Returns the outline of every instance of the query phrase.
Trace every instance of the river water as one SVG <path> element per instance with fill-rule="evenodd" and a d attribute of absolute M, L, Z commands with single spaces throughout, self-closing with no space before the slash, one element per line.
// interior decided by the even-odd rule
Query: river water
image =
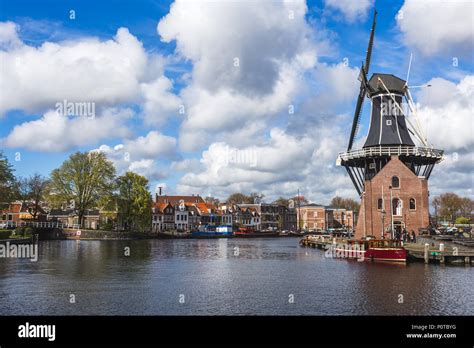
<path fill-rule="evenodd" d="M 468 266 L 444 266 L 419 263 L 404 265 L 381 264 L 326 258 L 321 250 L 298 247 L 298 238 L 187 240 L 93 241 L 44 241 L 39 244 L 39 258 L 36 263 L 25 259 L 0 259 L 0 315 L 462 315 L 472 315 L 474 311 L 474 270 Z M 128 249 L 131 256 L 125 255 Z"/>

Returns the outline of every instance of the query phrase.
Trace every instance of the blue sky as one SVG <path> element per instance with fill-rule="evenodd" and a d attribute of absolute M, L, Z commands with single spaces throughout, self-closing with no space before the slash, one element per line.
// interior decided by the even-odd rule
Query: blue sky
<path fill-rule="evenodd" d="M 169 14 L 173 1 L 8 1 L 0 0 L 0 22 L 15 24 L 16 34 L 22 45 L 41 51 L 47 42 L 63 47 L 73 45 L 89 38 L 97 40 L 91 47 L 114 39 L 119 28 L 125 28 L 143 47 L 143 53 L 134 43 L 131 47 L 147 57 L 147 63 L 137 59 L 139 74 L 136 91 L 115 97 L 112 92 L 96 106 L 101 110 L 108 108 L 129 109 L 133 116 L 117 116 L 119 131 L 109 130 L 108 135 L 98 139 L 94 136 L 57 148 L 30 145 L 44 141 L 31 123 L 12 137 L 15 126 L 38 120 L 50 109 L 51 94 L 40 92 L 55 83 L 54 68 L 39 76 L 51 80 L 30 82 L 27 77 L 22 83 L 22 92 L 10 92 L 19 101 L 6 108 L 0 119 L 0 147 L 14 165 L 17 175 L 27 176 L 35 172 L 47 175 L 75 151 L 90 151 L 106 144 L 120 169 L 138 168 L 149 177 L 152 191 L 158 183 L 165 184 L 168 192 L 212 194 L 223 198 L 234 190 L 265 192 L 267 198 L 291 194 L 299 186 L 311 200 L 325 203 L 335 194 L 354 196 L 355 192 L 342 168 L 334 167 L 335 154 L 345 149 L 357 92 L 357 70 L 364 59 L 374 6 L 371 0 L 362 0 L 352 9 L 339 7 L 332 1 L 309 1 L 305 4 L 295 3 L 298 30 L 272 23 L 271 29 L 283 37 L 310 40 L 281 56 L 259 39 L 262 29 L 258 25 L 241 30 L 232 19 L 207 26 L 199 22 L 186 25 L 177 14 L 190 3 L 178 4 L 174 13 Z M 417 11 L 427 11 L 410 1 L 379 1 L 376 34 L 371 72 L 387 72 L 406 78 L 410 53 L 414 53 L 409 85 L 422 85 L 436 78 L 432 91 L 414 89 L 415 99 L 421 103 L 420 118 L 436 111 L 429 103 L 448 88 L 456 104 L 448 109 L 442 102 L 435 105 L 443 115 L 441 126 L 459 123 L 448 121 L 460 114 L 450 111 L 465 107 L 473 84 L 465 79 L 473 74 L 472 22 L 466 37 L 451 36 L 440 22 L 435 29 L 417 28 Z M 232 111 L 235 121 L 212 122 L 216 108 L 201 98 L 205 95 L 217 103 L 226 92 L 251 106 L 259 96 L 278 102 L 274 83 L 272 92 L 264 91 L 270 80 L 281 78 L 286 65 L 291 65 L 300 88 L 287 89 L 282 94 L 297 110 L 296 115 L 288 115 L 284 100 L 281 107 L 264 106 L 269 110 L 247 117 L 244 104 L 240 115 L 238 102 Z M 238 76 L 233 73 L 220 80 L 219 55 L 207 51 L 220 45 L 220 49 L 256 53 L 252 60 L 258 69 L 245 71 L 246 56 L 239 57 L 244 62 Z M 268 7 L 270 19 L 278 9 L 278 2 L 249 5 L 247 1 L 236 1 L 232 11 L 209 1 L 198 16 L 212 23 L 217 16 L 231 16 L 235 12 L 243 14 Z M 455 180 L 434 179 L 434 192 L 449 190 L 472 194 L 471 167 L 448 160 L 444 165 L 459 174 Z M 244 168 L 239 163 L 221 168 L 213 151 L 218 148 L 255 153 L 260 162 L 256 167 Z M 472 142 L 450 144 L 449 138 L 456 135 L 456 128 L 439 139 L 437 130 L 431 126 L 435 148 L 443 146 L 450 153 L 456 153 L 457 158 L 472 159 Z M 152 68 L 151 57 L 161 57 L 159 74 L 168 88 L 151 90 L 152 97 L 142 92 L 153 85 L 146 77 Z M 433 0 L 428 8 L 435 12 L 469 13 L 470 2 L 460 2 L 451 9 L 443 9 L 446 3 Z M 23 48 L 11 45 L 13 34 L 4 34 L 4 60 L 14 56 Z M 131 149 L 136 164 L 123 163 L 114 146 L 125 143 L 125 149 Z M 148 121 L 144 105 L 151 97 L 153 112 L 167 114 L 162 121 Z M 270 61 L 278 60 L 278 64 L 258 78 L 259 70 L 264 66 L 257 53 Z M 362 138 L 368 122 L 368 105 L 366 101 L 360 132 Z M 216 31 L 235 39 L 236 43 L 224 43 L 215 35 Z M 279 157 L 296 156 L 294 171 Z M 314 60 L 301 68 L 298 64 L 299 53 Z M 80 124 L 71 122 L 64 125 L 69 137 L 76 137 L 72 126 Z M 80 100 L 81 92 L 73 89 L 74 79 L 65 88 Z M 35 61 L 39 71 L 51 61 Z M 288 148 L 281 144 L 294 144 L 295 152 L 283 153 Z M 457 20 L 469 28 L 469 15 Z M 184 116 L 177 112 L 178 104 L 187 107 Z M 145 154 L 140 145 L 157 147 Z M 157 32 L 157 25 L 168 15 L 168 19 Z M 12 87 L 5 76 L 2 88 Z M 57 92 L 53 100 L 68 99 Z M 469 92 L 458 89 L 463 80 Z M 101 61 L 95 61 L 94 71 L 100 70 Z M 78 88 L 94 88 L 81 81 Z M 164 94 L 157 102 L 154 98 L 155 92 Z M 71 70 L 77 62 L 68 57 Z M 75 12 L 75 20 L 69 19 L 71 9 Z M 21 153 L 21 161 L 15 161 L 16 153 Z M 396 20 L 401 8 L 403 20 Z M 244 133 L 249 129 L 256 131 L 254 135 Z M 103 81 L 101 88 L 108 89 L 109 85 Z M 340 65 L 347 57 L 348 66 Z M 254 51 L 247 46 L 256 43 Z M 96 123 L 101 128 L 109 123 Z M 314 162 L 313 167 L 307 167 L 307 162 Z M 34 106 L 26 99 L 35 99 Z M 170 36 L 165 43 L 162 35 Z M 423 29 L 427 35 L 420 39 Z M 109 86 L 116 88 L 116 81 Z"/>

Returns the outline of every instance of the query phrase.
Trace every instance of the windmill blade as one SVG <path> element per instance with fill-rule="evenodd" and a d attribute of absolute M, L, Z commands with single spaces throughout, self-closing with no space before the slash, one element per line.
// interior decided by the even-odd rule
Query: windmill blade
<path fill-rule="evenodd" d="M 377 11 L 375 9 L 368 46 L 366 54 L 365 66 L 363 63 L 359 75 L 359 81 L 361 82 L 359 95 L 357 101 L 356 107 L 353 120 L 352 128 L 347 151 L 350 151 L 352 148 L 354 140 L 358 130 L 360 120 L 360 116 L 363 105 L 364 99 L 366 94 L 370 89 L 367 80 L 367 74 L 369 70 L 371 58 L 373 44 L 375 31 Z"/>
<path fill-rule="evenodd" d="M 368 46 L 366 54 L 365 68 L 365 72 L 368 73 L 369 72 L 371 57 L 373 44 L 375 31 L 376 21 L 377 12 L 378 11 L 374 10 L 374 15 L 373 20 L 370 37 Z"/>
<path fill-rule="evenodd" d="M 354 115 L 352 127 L 347 151 L 351 151 L 353 143 L 358 127 L 361 112 L 366 93 L 366 89 L 363 81 L 361 81 L 360 91 L 359 94 Z M 360 70 L 363 71 L 363 68 Z"/>

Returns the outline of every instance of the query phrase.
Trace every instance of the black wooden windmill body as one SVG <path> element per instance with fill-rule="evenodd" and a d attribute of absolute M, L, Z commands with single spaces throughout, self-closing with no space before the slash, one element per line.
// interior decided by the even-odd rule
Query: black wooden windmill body
<path fill-rule="evenodd" d="M 367 74 L 369 70 L 375 30 L 377 12 L 375 12 L 365 61 L 362 65 L 359 77 L 361 83 L 349 141 L 347 151 L 339 153 L 336 163 L 345 167 L 356 189 L 360 196 L 364 191 L 365 180 L 371 180 L 388 162 L 392 155 L 397 155 L 402 162 L 418 176 L 423 176 L 428 179 L 435 164 L 443 160 L 443 151 L 434 149 L 429 146 L 417 118 L 413 100 L 405 80 L 390 74 L 374 73 L 368 81 Z M 355 137 L 358 129 L 363 102 L 366 97 L 370 98 L 372 104 L 369 130 L 365 143 L 361 149 L 356 150 L 352 149 Z M 412 134 L 422 146 L 416 146 L 411 136 Z"/>

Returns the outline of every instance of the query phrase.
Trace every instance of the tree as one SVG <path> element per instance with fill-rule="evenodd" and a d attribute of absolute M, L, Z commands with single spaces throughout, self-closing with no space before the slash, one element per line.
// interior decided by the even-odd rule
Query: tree
<path fill-rule="evenodd" d="M 14 189 L 15 179 L 13 172 L 14 171 L 13 167 L 8 160 L 0 150 L 0 204 L 8 204 L 12 197 Z"/>
<path fill-rule="evenodd" d="M 246 195 L 242 193 L 233 193 L 227 198 L 226 202 L 229 204 L 236 204 L 249 203 L 253 203 L 253 201 L 251 197 Z"/>
<path fill-rule="evenodd" d="M 459 216 L 458 218 L 457 216 L 455 223 L 458 224 L 470 224 L 471 219 L 463 216 Z"/>
<path fill-rule="evenodd" d="M 19 201 L 23 203 L 24 204 L 29 200 L 30 196 L 30 192 L 28 183 L 28 179 L 23 177 L 17 177 L 13 185 L 13 195 L 14 199 Z"/>
<path fill-rule="evenodd" d="M 31 176 L 27 179 L 28 185 L 29 197 L 32 202 L 32 206 L 31 207 L 30 212 L 34 219 L 36 219 L 38 214 L 41 209 L 40 204 L 44 197 L 49 181 L 48 179 L 38 173 L 36 173 Z"/>
<path fill-rule="evenodd" d="M 29 211 L 35 220 L 41 208 L 40 204 L 44 197 L 48 183 L 48 179 L 37 173 L 36 173 L 27 178 L 20 177 L 16 180 L 14 192 L 15 198 L 25 204 L 29 202 L 33 203 L 29 206 Z"/>
<path fill-rule="evenodd" d="M 458 215 L 462 205 L 462 199 L 457 194 L 453 193 L 444 193 L 439 196 L 440 202 L 440 206 L 439 213 L 444 219 L 448 220 L 452 223 L 454 223 Z"/>
<path fill-rule="evenodd" d="M 206 196 L 208 197 L 204 197 L 206 198 L 204 199 L 206 203 L 209 203 L 217 206 L 218 204 L 219 206 L 220 200 L 216 198 L 211 196 Z"/>
<path fill-rule="evenodd" d="M 126 172 L 124 175 L 117 178 L 118 202 L 118 212 L 125 228 L 131 230 L 137 230 L 141 232 L 149 230 L 152 219 L 152 198 L 148 188 L 148 180 L 142 176 L 132 172 Z"/>
<path fill-rule="evenodd" d="M 60 167 L 52 171 L 51 176 L 51 181 L 49 189 L 50 196 L 54 196 L 54 201 L 69 202 L 74 199 L 75 210 L 78 216 L 79 225 L 82 225 L 84 215 L 86 210 L 94 208 L 102 197 L 110 196 L 114 188 L 115 169 L 111 161 L 106 158 L 105 154 L 98 152 L 76 152 L 69 157 Z"/>
<path fill-rule="evenodd" d="M 356 201 L 350 198 L 343 198 L 339 196 L 335 196 L 331 201 L 331 206 L 335 208 L 357 211 L 359 210 L 359 203 Z"/>
<path fill-rule="evenodd" d="M 439 196 L 433 198 L 432 203 L 435 211 L 435 215 L 436 223 L 438 222 L 438 215 L 441 204 L 441 200 Z"/>
<path fill-rule="evenodd" d="M 288 207 L 289 203 L 289 200 L 283 197 L 280 197 L 274 201 L 273 200 L 273 204 L 276 204 Z"/>
<path fill-rule="evenodd" d="M 251 193 L 249 197 L 248 195 L 248 203 L 261 203 L 263 199 L 264 195 L 263 194 L 255 193 Z"/>
<path fill-rule="evenodd" d="M 299 204 L 300 205 L 308 204 L 309 202 L 303 195 L 295 196 L 291 199 L 294 201 L 296 208 Z"/>
<path fill-rule="evenodd" d="M 461 198 L 460 205 L 460 214 L 463 216 L 467 218 L 471 218 L 474 210 L 474 201 L 467 197 L 463 197 L 465 198 Z"/>

